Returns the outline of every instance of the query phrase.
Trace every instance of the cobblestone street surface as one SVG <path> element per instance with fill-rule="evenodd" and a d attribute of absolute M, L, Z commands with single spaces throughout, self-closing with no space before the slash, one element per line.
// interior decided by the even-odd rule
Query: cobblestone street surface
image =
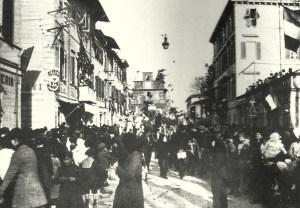
<path fill-rule="evenodd" d="M 168 179 L 164 179 L 159 177 L 159 168 L 157 162 L 157 160 L 153 160 L 151 167 L 151 172 L 147 181 L 147 183 L 143 182 L 144 195 L 145 201 L 145 208 L 159 208 L 163 207 L 168 208 L 212 208 L 212 194 L 210 190 L 210 185 L 209 183 L 197 178 L 189 176 L 185 176 L 183 180 L 179 179 L 177 172 L 170 170 L 168 173 Z M 229 197 L 228 200 L 229 208 L 261 208 L 262 206 L 255 204 L 250 203 L 244 195 L 240 197 L 236 198 Z M 107 197 L 103 198 L 99 207 L 103 208 L 103 207 L 107 208 L 112 207 L 114 193 Z M 118 184 L 118 180 L 109 180 L 110 189 L 115 190 Z"/>

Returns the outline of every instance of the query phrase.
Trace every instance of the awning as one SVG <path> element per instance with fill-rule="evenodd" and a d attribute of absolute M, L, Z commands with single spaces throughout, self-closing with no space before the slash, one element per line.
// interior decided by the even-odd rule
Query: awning
<path fill-rule="evenodd" d="M 105 40 L 106 38 L 107 44 L 107 45 L 109 48 L 120 49 L 119 45 L 117 43 L 114 38 L 110 37 L 111 36 L 104 35 Z"/>
<path fill-rule="evenodd" d="M 60 96 L 56 96 L 56 98 L 59 102 L 60 101 L 72 104 L 78 104 L 80 103 L 76 100 L 71 99 L 64 97 Z"/>
<path fill-rule="evenodd" d="M 84 103 L 84 108 L 85 112 L 87 112 L 95 115 L 98 114 L 99 114 L 99 107 L 95 105 L 91 105 L 86 103 Z"/>

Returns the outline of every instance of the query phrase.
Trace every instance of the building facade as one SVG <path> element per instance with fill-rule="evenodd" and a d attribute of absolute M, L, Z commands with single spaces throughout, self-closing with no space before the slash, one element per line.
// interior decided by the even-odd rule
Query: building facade
<path fill-rule="evenodd" d="M 110 112 L 114 108 L 109 108 L 109 105 L 103 106 L 104 89 L 109 88 L 104 95 L 111 93 L 112 86 L 108 86 L 104 81 L 109 73 L 104 73 L 105 67 L 110 66 L 113 72 L 112 64 L 114 64 L 114 59 L 110 53 L 114 47 L 112 38 L 105 36 L 95 29 L 95 23 L 98 21 L 109 21 L 103 8 L 98 0 L 81 1 L 79 0 L 56 0 L 47 2 L 47 7 L 45 7 L 45 2 L 36 0 L 29 1 L 19 0 L 15 0 L 18 4 L 17 14 L 18 18 L 15 22 L 17 28 L 16 39 L 17 43 L 23 48 L 34 47 L 27 71 L 23 77 L 22 90 L 22 126 L 28 126 L 33 128 L 37 128 L 45 126 L 49 128 L 56 127 L 65 122 L 71 126 L 75 126 L 82 123 L 99 125 L 112 123 L 112 119 L 104 119 L 102 115 L 106 110 Z M 125 66 L 121 69 L 126 72 Z"/>
<path fill-rule="evenodd" d="M 199 94 L 193 94 L 188 97 L 185 102 L 186 102 L 187 106 L 187 115 L 188 117 L 193 119 L 193 120 L 206 118 L 206 114 L 204 104 L 205 106 L 204 97 Z"/>
<path fill-rule="evenodd" d="M 272 73 L 280 72 L 282 69 L 295 68 L 300 64 L 299 58 L 299 54 L 285 49 L 284 38 L 283 13 L 283 6 L 294 8 L 300 5 L 297 1 L 289 0 L 280 1 L 272 0 L 255 0 L 251 1 L 241 0 L 229 0 L 211 36 L 210 41 L 214 47 L 214 53 L 212 67 L 214 70 L 214 78 L 213 87 L 215 100 L 214 111 L 216 117 L 222 122 L 232 124 L 245 124 L 246 120 L 241 116 L 243 109 L 240 107 L 238 98 L 243 95 L 251 84 L 268 77 Z"/>
<path fill-rule="evenodd" d="M 134 81 L 134 87 L 132 91 L 132 99 L 130 109 L 131 107 L 131 111 L 136 113 L 137 114 L 142 114 L 148 111 L 152 111 L 157 113 L 161 113 L 168 112 L 170 106 L 169 101 L 167 98 L 167 91 L 168 91 L 165 87 L 165 85 L 164 80 L 159 80 L 153 76 L 153 72 L 143 72 L 143 77 L 141 81 Z"/>
<path fill-rule="evenodd" d="M 16 27 L 13 22 L 17 19 L 16 12 L 17 8 L 19 7 L 18 3 L 11 0 L 2 0 L 0 3 L 0 127 L 6 127 L 11 128 L 20 127 L 21 123 L 21 78 L 23 73 L 21 64 L 21 60 L 22 50 L 16 42 Z"/>

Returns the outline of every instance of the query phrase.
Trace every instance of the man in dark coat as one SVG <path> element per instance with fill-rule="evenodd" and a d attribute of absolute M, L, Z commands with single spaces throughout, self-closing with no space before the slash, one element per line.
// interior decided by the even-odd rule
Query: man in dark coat
<path fill-rule="evenodd" d="M 173 145 L 172 145 L 175 149 L 175 151 L 176 153 L 186 151 L 188 148 L 188 136 L 183 125 L 181 125 L 178 127 L 178 131 L 175 133 L 172 141 Z M 186 162 L 187 164 L 186 158 L 178 158 L 177 156 L 177 162 L 176 160 L 177 165 L 176 165 L 179 172 L 179 175 L 181 179 L 185 176 L 187 166 Z"/>
<path fill-rule="evenodd" d="M 153 149 L 154 142 L 152 133 L 151 132 L 147 132 L 142 135 L 142 136 L 145 142 L 144 146 L 143 147 L 143 151 L 145 159 L 146 167 L 147 165 L 148 172 L 150 172 L 150 167 L 151 157 Z"/>
<path fill-rule="evenodd" d="M 215 132 L 215 135 L 211 144 L 211 184 L 213 196 L 213 208 L 227 208 L 228 206 L 227 201 L 226 186 L 226 182 L 229 178 L 226 164 L 227 164 L 226 153 L 226 147 L 221 134 L 220 132 Z"/>
<path fill-rule="evenodd" d="M 95 160 L 93 163 L 92 168 L 94 168 L 96 175 L 97 179 L 97 188 L 100 188 L 103 192 L 104 186 L 104 184 L 107 179 L 108 175 L 108 170 L 110 165 L 111 157 L 109 153 L 110 152 L 107 152 L 105 148 L 107 146 L 103 143 L 99 143 L 101 144 L 98 144 L 97 149 L 98 151 L 96 155 Z"/>
<path fill-rule="evenodd" d="M 166 131 L 166 127 L 164 126 L 162 126 L 159 131 L 157 135 L 158 135 L 157 151 L 159 164 L 160 168 L 160 177 L 167 179 L 168 178 L 167 176 L 170 150 L 170 144 L 168 136 Z"/>

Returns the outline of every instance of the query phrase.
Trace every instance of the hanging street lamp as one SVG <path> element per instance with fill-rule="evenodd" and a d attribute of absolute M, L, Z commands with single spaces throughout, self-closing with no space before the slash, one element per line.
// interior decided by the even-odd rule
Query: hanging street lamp
<path fill-rule="evenodd" d="M 165 34 L 161 36 L 165 37 L 164 38 L 164 40 L 162 44 L 163 48 L 164 49 L 168 49 L 169 45 L 170 45 L 168 41 L 167 35 Z"/>

